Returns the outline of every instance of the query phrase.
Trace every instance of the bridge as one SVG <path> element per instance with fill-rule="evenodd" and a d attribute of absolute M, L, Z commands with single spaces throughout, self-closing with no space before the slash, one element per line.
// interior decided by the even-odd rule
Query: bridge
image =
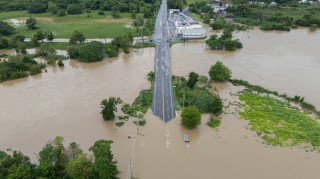
<path fill-rule="evenodd" d="M 176 117 L 175 108 L 175 102 L 171 76 L 170 66 L 169 43 L 169 31 L 167 17 L 167 0 L 162 0 L 161 7 L 158 13 L 155 27 L 154 42 L 156 44 L 155 59 L 155 80 L 153 88 L 153 92 L 152 109 L 153 114 L 157 116 L 166 123 L 167 122 Z"/>

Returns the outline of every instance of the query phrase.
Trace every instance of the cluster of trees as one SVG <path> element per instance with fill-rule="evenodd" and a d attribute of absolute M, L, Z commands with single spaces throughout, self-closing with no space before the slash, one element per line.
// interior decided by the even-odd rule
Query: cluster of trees
<path fill-rule="evenodd" d="M 90 13 L 90 10 L 99 10 L 99 14 L 102 15 L 105 13 L 102 11 L 112 11 L 115 18 L 119 17 L 120 12 L 131 12 L 134 19 L 137 13 L 144 13 L 144 17 L 148 18 L 152 17 L 156 8 L 160 5 L 159 1 L 155 0 L 39 0 L 13 0 L 15 1 L 7 0 L 2 0 L 0 3 L 0 11 L 6 11 L 23 10 L 27 9 L 31 13 L 43 13 L 48 11 L 59 16 L 64 16 L 66 13 L 71 14 L 81 14 L 85 11 Z"/>
<path fill-rule="evenodd" d="M 232 40 L 232 32 L 230 29 L 226 29 L 222 32 L 224 33 L 218 38 L 219 37 L 215 34 L 210 36 L 210 37 L 207 41 L 206 39 L 206 44 L 212 49 L 216 50 L 220 50 L 224 49 L 228 51 L 234 51 L 238 48 L 242 48 L 242 44 L 238 39 L 234 40 Z"/>
<path fill-rule="evenodd" d="M 304 16 L 295 20 L 291 14 L 291 16 L 286 14 L 280 13 L 275 14 L 270 16 L 269 13 L 264 14 L 260 9 L 268 8 L 270 7 L 260 7 L 257 5 L 240 4 L 232 7 L 227 7 L 228 16 L 234 19 L 234 20 L 243 24 L 252 25 L 256 25 L 261 26 L 260 29 L 263 30 L 275 30 L 290 31 L 290 28 L 295 28 L 293 27 L 300 26 L 309 27 L 314 29 L 320 26 L 320 18 L 315 15 L 313 15 L 316 10 L 317 12 L 319 8 L 315 8 L 308 10 Z M 289 8 L 297 8 L 293 6 Z M 282 8 L 287 8 L 286 6 Z M 295 5 L 299 6 L 296 3 Z"/>
<path fill-rule="evenodd" d="M 295 23 L 296 25 L 306 27 L 310 27 L 310 30 L 313 31 L 318 27 L 320 27 L 320 18 L 315 16 L 316 15 L 306 14 L 308 15 L 304 15 L 301 19 L 297 19 Z"/>
<path fill-rule="evenodd" d="M 208 6 L 206 1 L 198 1 L 194 3 L 191 3 L 189 7 L 191 9 L 189 9 L 190 11 L 199 15 L 203 18 L 203 22 L 208 24 L 210 23 L 210 19 L 213 18 L 214 18 L 214 14 L 213 9 L 209 6 Z"/>
<path fill-rule="evenodd" d="M 35 75 L 41 73 L 43 68 L 45 68 L 45 64 L 39 63 L 34 60 L 28 55 L 19 55 L 17 56 L 10 56 L 9 59 L 2 62 L 0 62 L 0 82 L 2 82 L 8 80 L 22 78 L 31 75 Z"/>
<path fill-rule="evenodd" d="M 105 54 L 109 57 L 114 57 L 118 55 L 119 48 L 120 48 L 126 53 L 130 53 L 130 49 L 132 45 L 133 41 L 133 34 L 129 32 L 112 40 L 112 42 L 105 44 L 95 41 L 87 43 L 82 44 L 85 40 L 84 34 L 78 31 L 75 31 L 72 35 L 69 42 L 74 45 L 68 47 L 67 51 L 70 58 L 75 59 L 77 58 L 81 61 L 89 63 L 90 62 L 101 61 L 105 55 Z"/>
<path fill-rule="evenodd" d="M 63 143 L 63 137 L 57 136 L 54 141 L 47 144 L 39 153 L 39 159 L 37 164 L 32 163 L 29 157 L 18 151 L 13 151 L 11 155 L 0 150 L 0 178 L 24 178 L 28 179 L 45 178 L 67 178 L 76 179 L 81 178 L 85 179 L 90 178 L 116 178 L 116 176 L 119 172 L 116 165 L 117 162 L 113 159 L 113 155 L 111 151 L 111 144 L 114 142 L 110 140 L 100 140 L 95 142 L 93 146 L 88 149 L 93 153 L 93 156 L 87 154 L 82 151 L 77 143 L 73 142 L 69 144 L 66 148 Z"/>
<path fill-rule="evenodd" d="M 178 104 L 182 104 L 187 107 L 184 108 L 181 114 L 181 120 L 182 124 L 191 129 L 201 124 L 201 113 L 212 113 L 218 115 L 222 113 L 222 109 L 223 105 L 222 101 L 219 95 L 212 93 L 208 88 L 208 78 L 205 76 L 200 76 L 194 72 L 190 72 L 188 81 L 182 77 L 177 78 L 173 77 L 174 88 L 177 101 Z M 229 80 L 231 77 L 231 70 L 226 67 L 222 62 L 218 61 L 216 64 L 212 65 L 208 73 L 212 81 L 221 82 Z M 211 123 L 218 121 L 211 121 Z"/>
<path fill-rule="evenodd" d="M 168 9 L 178 9 L 182 10 L 185 4 L 186 4 L 186 0 L 167 0 L 167 3 Z"/>

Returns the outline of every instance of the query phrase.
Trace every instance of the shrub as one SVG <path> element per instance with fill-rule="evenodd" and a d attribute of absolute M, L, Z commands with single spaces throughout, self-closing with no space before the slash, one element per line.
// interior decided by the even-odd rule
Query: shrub
<path fill-rule="evenodd" d="M 11 26 L 6 22 L 0 21 L 0 37 L 1 35 L 8 36 L 14 33 L 15 32 L 15 28 Z"/>
<path fill-rule="evenodd" d="M 209 71 L 209 76 L 210 76 L 212 80 L 220 82 L 228 80 L 231 78 L 231 73 L 230 69 L 227 68 L 222 62 L 218 61 L 215 65 L 212 65 Z"/>
<path fill-rule="evenodd" d="M 71 59 L 75 59 L 78 58 L 79 54 L 79 50 L 78 47 L 74 46 L 69 46 L 67 50 L 67 52 L 69 56 Z"/>
<path fill-rule="evenodd" d="M 201 124 L 201 114 L 196 107 L 192 106 L 184 108 L 181 114 L 181 120 L 182 124 L 189 128 L 189 129 L 194 128 Z"/>
<path fill-rule="evenodd" d="M 83 44 L 83 45 L 79 47 L 79 59 L 80 61 L 89 63 L 90 62 L 100 61 L 102 60 L 104 56 L 105 46 L 100 42 L 93 41 L 93 42 Z"/>
<path fill-rule="evenodd" d="M 64 64 L 61 59 L 58 61 L 58 66 L 61 66 L 59 67 L 64 66 Z"/>
<path fill-rule="evenodd" d="M 59 10 L 58 15 L 59 16 L 61 17 L 66 15 L 65 10 L 61 10 L 63 9 Z"/>
<path fill-rule="evenodd" d="M 68 6 L 67 9 L 68 14 L 82 14 L 82 9 L 79 5 L 75 4 L 72 4 Z"/>
<path fill-rule="evenodd" d="M 38 52 L 37 52 L 39 56 L 41 56 L 48 57 L 56 54 L 56 49 L 53 47 L 52 47 L 50 43 L 43 43 L 38 50 Z"/>
<path fill-rule="evenodd" d="M 5 38 L 0 38 L 0 49 L 6 48 L 9 47 L 9 41 Z"/>
<path fill-rule="evenodd" d="M 221 123 L 221 120 L 217 119 L 214 119 L 213 115 L 212 117 L 211 115 L 210 119 L 206 124 L 211 127 L 214 128 L 219 127 Z"/>
<path fill-rule="evenodd" d="M 34 75 L 38 74 L 42 72 L 41 70 L 41 66 L 38 66 L 34 65 L 30 67 L 30 75 Z"/>
<path fill-rule="evenodd" d="M 83 33 L 79 31 L 78 32 L 77 30 L 73 32 L 71 37 L 69 41 L 71 44 L 82 43 L 86 40 Z"/>
<path fill-rule="evenodd" d="M 104 15 L 104 12 L 101 8 L 98 12 L 98 15 Z"/>

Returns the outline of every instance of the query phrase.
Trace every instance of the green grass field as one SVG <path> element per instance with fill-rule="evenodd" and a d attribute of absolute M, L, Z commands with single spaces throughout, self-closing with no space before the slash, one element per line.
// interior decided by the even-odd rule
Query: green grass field
<path fill-rule="evenodd" d="M 249 121 L 249 125 L 251 129 L 257 132 L 268 144 L 280 146 L 298 146 L 304 148 L 308 150 L 315 150 L 320 151 L 320 123 L 316 120 L 309 116 L 308 113 L 302 111 L 295 107 L 291 106 L 289 102 L 276 99 L 267 95 L 262 95 L 255 93 L 246 91 L 239 95 L 241 101 L 245 102 L 244 111 L 240 113 L 241 117 Z"/>
<path fill-rule="evenodd" d="M 46 31 L 52 31 L 55 35 L 56 38 L 70 38 L 73 31 L 78 30 L 84 33 L 86 38 L 113 38 L 122 35 L 126 32 L 133 30 L 125 26 L 131 24 L 133 20 L 130 13 L 120 13 L 121 18 L 116 19 L 112 17 L 112 12 L 108 11 L 105 11 L 105 15 L 98 15 L 98 11 L 91 11 L 90 16 L 91 17 L 87 17 L 88 13 L 77 15 L 67 15 L 63 17 L 59 17 L 50 13 L 34 14 L 30 14 L 26 11 L 15 11 L 11 12 L 6 12 L 0 13 L 0 20 L 17 19 L 19 20 L 28 18 L 28 17 L 32 16 L 37 18 L 37 25 L 41 30 Z M 26 26 L 17 27 L 17 33 L 14 35 L 21 34 L 27 37 L 31 37 L 37 31 L 33 30 L 29 30 Z M 144 15 L 140 13 L 136 16 L 141 17 Z"/>

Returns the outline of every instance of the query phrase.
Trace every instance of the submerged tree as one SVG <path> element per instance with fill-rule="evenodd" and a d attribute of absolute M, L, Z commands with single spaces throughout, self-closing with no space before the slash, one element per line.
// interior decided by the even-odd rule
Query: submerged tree
<path fill-rule="evenodd" d="M 199 77 L 199 75 L 198 74 L 194 72 L 190 72 L 189 74 L 189 78 L 187 82 L 188 87 L 193 88 L 194 88 L 194 87 L 198 81 Z"/>
<path fill-rule="evenodd" d="M 109 99 L 106 99 L 102 100 L 101 105 L 102 110 L 101 113 L 103 117 L 104 120 L 111 120 L 115 118 L 115 113 L 113 113 L 117 111 L 117 109 L 116 105 L 118 104 L 121 104 L 122 102 L 122 100 L 118 97 L 119 98 L 113 97 L 109 97 Z"/>
<path fill-rule="evenodd" d="M 110 140 L 98 140 L 100 141 L 96 141 L 92 147 L 88 150 L 93 152 L 95 158 L 93 166 L 93 174 L 94 174 L 93 178 L 100 178 L 111 179 L 116 178 L 116 176 L 119 172 L 116 165 L 117 162 L 113 160 L 113 155 L 111 151 L 111 144 L 114 142 Z"/>
<path fill-rule="evenodd" d="M 201 114 L 196 107 L 192 106 L 191 106 L 184 108 L 181 114 L 181 120 L 182 124 L 184 124 L 187 128 L 191 129 L 196 127 L 197 126 L 201 124 Z"/>
<path fill-rule="evenodd" d="M 222 62 L 218 61 L 215 65 L 212 65 L 209 72 L 209 76 L 210 76 L 212 80 L 220 82 L 228 80 L 231 78 L 231 73 L 230 69 L 225 66 Z"/>

